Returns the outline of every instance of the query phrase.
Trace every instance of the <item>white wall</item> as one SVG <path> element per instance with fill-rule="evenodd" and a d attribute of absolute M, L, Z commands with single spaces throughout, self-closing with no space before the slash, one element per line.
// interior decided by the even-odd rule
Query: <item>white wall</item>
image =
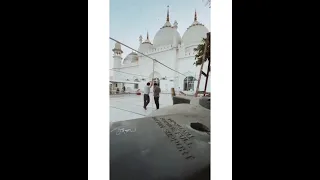
<path fill-rule="evenodd" d="M 171 92 L 171 88 L 175 87 L 174 86 L 174 82 L 171 82 L 171 81 L 167 79 L 168 80 L 160 80 L 160 84 L 161 92 L 164 93 L 169 93 Z"/>
<path fill-rule="evenodd" d="M 175 61 L 174 56 L 175 50 L 165 50 L 167 51 L 162 51 L 160 54 L 159 52 L 147 55 L 170 67 L 173 68 L 173 66 Z M 153 71 L 153 60 L 149 58 L 144 56 L 140 56 L 139 59 L 139 74 L 141 74 L 145 76 L 149 76 Z M 155 71 L 159 72 L 162 78 L 166 76 L 167 77 L 174 76 L 174 71 L 171 70 L 158 63 L 155 63 L 154 67 L 154 71 Z"/>
<path fill-rule="evenodd" d="M 200 71 L 200 66 L 196 66 L 192 63 L 195 63 L 194 54 L 188 55 L 190 54 L 185 55 L 185 51 L 182 46 L 178 51 L 178 52 L 174 49 L 158 51 L 155 51 L 147 55 L 156 59 L 162 63 L 172 68 L 173 69 L 177 68 L 176 70 L 181 73 L 187 76 L 192 76 L 198 79 Z M 128 73 L 141 75 L 146 77 L 137 76 L 140 80 L 143 78 L 147 80 L 139 82 L 139 89 L 142 90 L 148 81 L 151 81 L 150 75 L 153 71 L 153 60 L 147 57 L 143 56 L 139 56 L 139 61 L 138 66 L 133 66 L 137 64 L 130 64 L 123 67 L 119 70 Z M 178 74 L 164 66 L 156 62 L 154 66 L 154 71 L 158 72 L 162 78 L 167 77 L 167 80 L 160 80 L 160 87 L 164 93 L 165 89 L 166 90 L 170 91 L 172 87 L 183 89 L 185 76 Z M 127 74 L 119 73 L 119 78 L 123 80 L 130 79 L 128 80 L 133 81 L 136 75 L 131 75 Z M 204 90 L 205 82 L 205 77 L 202 75 L 199 90 Z M 169 80 L 173 78 L 178 75 L 177 87 L 175 87 L 174 82 Z M 207 70 L 208 63 L 206 62 L 203 67 L 203 71 L 206 72 Z M 210 75 L 209 77 L 207 91 L 210 91 Z M 194 88 L 195 90 L 198 82 L 194 82 Z M 134 88 L 134 85 L 130 85 L 130 87 Z M 188 49 L 192 49 L 195 47 L 191 47 Z"/>
<path fill-rule="evenodd" d="M 126 84 L 125 82 L 126 91 L 130 91 L 134 90 L 134 84 Z"/>

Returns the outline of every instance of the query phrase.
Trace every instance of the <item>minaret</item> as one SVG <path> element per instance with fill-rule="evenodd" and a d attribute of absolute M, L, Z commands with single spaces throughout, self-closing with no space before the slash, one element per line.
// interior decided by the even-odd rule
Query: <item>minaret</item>
<path fill-rule="evenodd" d="M 140 34 L 139 39 L 140 44 L 142 44 L 142 34 L 141 36 Z"/>
<path fill-rule="evenodd" d="M 169 22 L 170 21 L 169 18 L 169 5 L 166 7 L 168 8 L 167 11 L 167 16 L 166 21 Z"/>
<path fill-rule="evenodd" d="M 112 73 L 115 75 L 113 75 L 115 79 L 119 79 L 120 78 L 119 74 L 120 73 L 116 71 L 120 69 L 118 68 L 122 68 L 121 67 L 122 56 L 121 56 L 123 52 L 121 49 L 121 47 L 120 43 L 116 42 L 115 45 L 114 49 L 111 50 L 114 52 L 113 57 L 114 62 L 113 65 L 113 69 L 117 70 Z"/>

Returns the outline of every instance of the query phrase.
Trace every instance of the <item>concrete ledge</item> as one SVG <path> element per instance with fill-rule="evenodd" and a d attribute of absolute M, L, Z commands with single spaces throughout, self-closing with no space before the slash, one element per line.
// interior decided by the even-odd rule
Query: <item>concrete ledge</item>
<path fill-rule="evenodd" d="M 210 109 L 210 99 L 212 98 L 208 97 L 201 97 L 199 100 L 199 104 L 203 107 L 207 109 Z"/>
<path fill-rule="evenodd" d="M 181 97 L 173 96 L 173 104 L 190 104 L 190 99 L 188 98 Z"/>
<path fill-rule="evenodd" d="M 167 116 L 168 115 L 175 115 L 179 114 L 187 116 L 191 116 L 199 120 L 208 127 L 210 127 L 210 110 L 203 107 L 198 104 L 197 106 L 189 104 L 175 104 L 177 105 L 168 106 L 157 110 L 152 112 L 151 114 L 147 115 L 147 117 Z"/>

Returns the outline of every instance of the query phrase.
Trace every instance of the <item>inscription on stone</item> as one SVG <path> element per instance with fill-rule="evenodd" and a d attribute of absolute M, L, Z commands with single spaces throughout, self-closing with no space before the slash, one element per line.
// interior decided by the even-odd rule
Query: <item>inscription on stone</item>
<path fill-rule="evenodd" d="M 185 129 L 180 125 L 170 118 L 166 119 L 161 117 L 161 118 L 152 117 L 152 118 L 156 123 L 163 131 L 170 140 L 175 145 L 177 149 L 185 159 L 191 160 L 196 158 L 188 151 L 191 149 L 192 142 L 191 140 L 194 136 Z"/>

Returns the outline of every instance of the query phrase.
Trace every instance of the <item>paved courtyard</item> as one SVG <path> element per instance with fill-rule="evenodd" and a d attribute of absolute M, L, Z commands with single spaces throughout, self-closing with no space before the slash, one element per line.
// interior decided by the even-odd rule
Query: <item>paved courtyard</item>
<path fill-rule="evenodd" d="M 113 122 L 134 119 L 144 117 L 156 110 L 156 106 L 153 99 L 153 94 L 150 94 L 150 102 L 148 106 L 147 105 L 147 110 L 143 109 L 143 95 L 137 96 L 139 95 L 131 94 L 129 95 L 110 95 L 110 121 Z M 159 100 L 160 108 L 172 105 L 173 104 L 171 94 L 161 94 Z"/>

